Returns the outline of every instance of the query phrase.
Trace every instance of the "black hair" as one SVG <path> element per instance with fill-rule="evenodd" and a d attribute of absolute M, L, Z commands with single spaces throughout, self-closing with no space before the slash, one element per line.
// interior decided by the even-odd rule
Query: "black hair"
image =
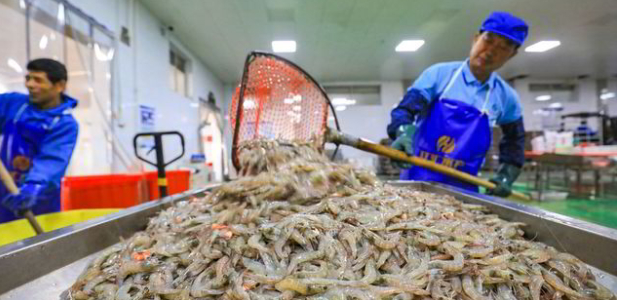
<path fill-rule="evenodd" d="M 38 58 L 30 61 L 27 65 L 27 70 L 31 71 L 35 71 L 42 72 L 46 73 L 48 79 L 54 84 L 61 81 L 68 81 L 67 70 L 65 65 L 55 60 L 47 58 Z"/>

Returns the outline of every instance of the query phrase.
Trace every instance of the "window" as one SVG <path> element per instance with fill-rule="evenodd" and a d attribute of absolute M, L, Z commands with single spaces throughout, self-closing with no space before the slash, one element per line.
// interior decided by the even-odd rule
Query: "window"
<path fill-rule="evenodd" d="M 172 90 L 185 97 L 189 97 L 188 70 L 188 61 L 173 48 L 170 51 L 170 82 Z"/>
<path fill-rule="evenodd" d="M 118 162 L 122 163 L 127 170 L 130 166 L 126 161 L 127 153 L 120 143 L 116 143 L 112 125 L 113 121 L 112 116 L 113 99 L 112 94 L 112 75 L 114 35 L 94 20 L 64 0 L 0 0 L 0 18 L 4 25 L 0 29 L 0 43 L 3 47 L 0 51 L 0 93 L 15 91 L 25 93 L 24 79 L 28 60 L 45 57 L 55 59 L 65 64 L 68 72 L 67 94 L 79 100 L 79 105 L 71 112 L 79 124 L 79 134 L 72 161 L 67 170 L 66 176 L 109 173 L 113 171 L 112 166 Z"/>
<path fill-rule="evenodd" d="M 24 84 L 24 78 L 26 66 L 28 60 L 27 53 L 26 5 L 20 5 L 19 1 L 0 1 L 0 15 L 3 25 L 0 29 L 0 43 L 3 47 L 0 51 L 0 93 L 16 91 L 27 93 Z"/>

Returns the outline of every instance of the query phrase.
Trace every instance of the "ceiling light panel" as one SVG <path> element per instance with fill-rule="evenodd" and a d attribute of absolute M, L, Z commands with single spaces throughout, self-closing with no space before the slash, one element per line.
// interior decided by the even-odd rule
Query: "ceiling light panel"
<path fill-rule="evenodd" d="M 414 52 L 418 50 L 425 42 L 424 40 L 403 40 L 396 46 L 395 51 L 398 52 Z"/>
<path fill-rule="evenodd" d="M 550 95 L 541 95 L 536 97 L 536 101 L 547 101 L 552 99 L 552 96 Z"/>
<path fill-rule="evenodd" d="M 273 52 L 278 53 L 291 53 L 296 52 L 296 42 L 292 40 L 284 40 L 280 41 L 273 41 L 272 44 L 272 48 Z"/>
<path fill-rule="evenodd" d="M 525 48 L 525 52 L 545 52 L 561 45 L 560 41 L 541 41 L 537 43 L 536 43 Z"/>

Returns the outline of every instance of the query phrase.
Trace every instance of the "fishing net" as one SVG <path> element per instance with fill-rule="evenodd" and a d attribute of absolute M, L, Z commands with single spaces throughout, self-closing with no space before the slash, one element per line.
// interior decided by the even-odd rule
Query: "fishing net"
<path fill-rule="evenodd" d="M 229 115 L 233 133 L 232 158 L 235 168 L 239 168 L 238 155 L 239 144 L 253 140 L 277 140 L 298 141 L 321 140 L 322 144 L 328 120 L 328 107 L 332 108 L 329 98 L 323 89 L 311 76 L 298 66 L 287 60 L 273 54 L 261 52 L 251 52 L 246 58 L 242 79 L 233 96 Z M 339 129 L 338 121 L 332 109 L 337 129 Z"/>

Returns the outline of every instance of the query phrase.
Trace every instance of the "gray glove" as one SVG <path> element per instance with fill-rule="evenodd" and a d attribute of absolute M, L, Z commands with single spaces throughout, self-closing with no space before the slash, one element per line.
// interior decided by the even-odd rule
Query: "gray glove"
<path fill-rule="evenodd" d="M 414 145 L 414 136 L 417 129 L 415 125 L 409 124 L 398 126 L 397 133 L 397 137 L 391 145 L 392 148 L 402 151 L 406 153 L 411 156 L 413 156 L 415 152 Z M 393 164 L 399 168 L 404 169 L 408 169 L 412 167 L 412 164 L 405 162 L 393 160 Z"/>

